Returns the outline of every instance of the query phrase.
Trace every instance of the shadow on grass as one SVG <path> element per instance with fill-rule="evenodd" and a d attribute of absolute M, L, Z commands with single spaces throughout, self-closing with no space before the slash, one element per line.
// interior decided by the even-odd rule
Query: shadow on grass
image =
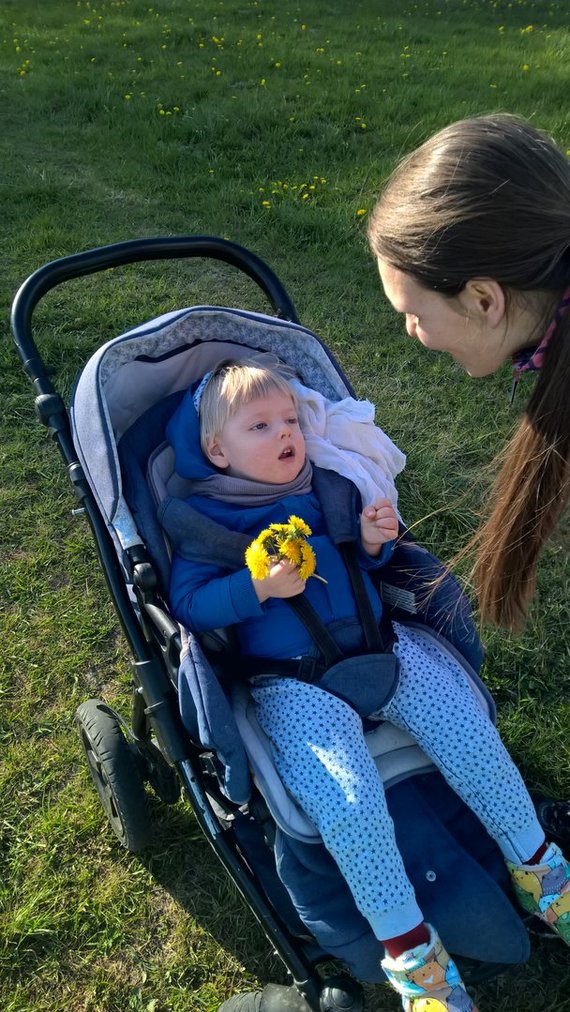
<path fill-rule="evenodd" d="M 168 806 L 154 798 L 149 798 L 149 807 L 154 825 L 154 837 L 151 846 L 137 856 L 152 877 L 195 922 L 214 939 L 219 946 L 234 956 L 244 969 L 261 983 L 287 983 L 287 976 L 284 966 L 274 953 L 271 945 L 254 915 L 223 867 L 206 837 L 196 822 L 189 803 L 184 799 L 175 806 Z"/>

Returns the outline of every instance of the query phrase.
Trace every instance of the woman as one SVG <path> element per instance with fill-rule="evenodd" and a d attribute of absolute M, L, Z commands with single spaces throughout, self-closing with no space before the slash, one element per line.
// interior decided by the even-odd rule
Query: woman
<path fill-rule="evenodd" d="M 521 371 L 537 370 L 535 388 L 514 436 L 499 456 L 502 466 L 491 493 L 491 510 L 468 547 L 475 550 L 473 577 L 482 619 L 514 631 L 521 628 L 535 590 L 537 564 L 544 546 L 567 505 L 570 491 L 570 162 L 554 141 L 520 118 L 504 114 L 465 119 L 446 127 L 405 158 L 390 178 L 372 214 L 368 233 L 386 295 L 397 311 L 405 314 L 407 333 L 431 349 L 449 352 L 474 378 L 490 374 L 512 357 L 514 368 L 513 394 Z M 543 802 L 538 811 L 547 832 L 568 838 L 570 831 L 570 804 Z"/>

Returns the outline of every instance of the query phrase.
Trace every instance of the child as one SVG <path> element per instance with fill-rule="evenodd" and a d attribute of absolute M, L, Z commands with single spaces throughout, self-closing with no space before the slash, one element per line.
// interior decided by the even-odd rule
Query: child
<path fill-rule="evenodd" d="M 434 928 L 425 923 L 397 847 L 381 781 L 365 742 L 361 717 L 348 703 L 313 683 L 271 673 L 271 663 L 315 654 L 314 645 L 302 622 L 284 602 L 303 594 L 342 648 L 356 653 L 362 645 L 362 633 L 351 585 L 340 553 L 326 532 L 321 506 L 311 487 L 311 472 L 291 386 L 277 370 L 244 360 L 224 363 L 202 380 L 192 399 L 199 416 L 202 453 L 213 466 L 210 476 L 193 481 L 190 505 L 228 527 L 255 537 L 271 523 L 285 522 L 292 513 L 309 524 L 320 580 L 303 581 L 297 569 L 286 560 L 274 563 L 266 580 L 254 579 L 246 568 L 232 573 L 174 556 L 170 592 L 174 615 L 195 633 L 233 624 L 243 654 L 266 659 L 266 673 L 249 679 L 259 721 L 273 745 L 275 764 L 286 787 L 314 822 L 386 954 L 381 966 L 409 1012 L 430 1008 L 455 1012 L 477 1012 Z M 508 863 L 521 903 L 545 920 L 569 942 L 570 868 L 555 845 L 547 845 L 526 789 L 493 724 L 482 713 L 460 665 L 416 631 L 396 626 L 397 640 L 393 648 L 401 669 L 395 693 L 377 710 L 381 717 L 410 732 L 498 843 Z M 379 498 L 360 512 L 358 562 L 376 621 L 381 619 L 382 604 L 369 573 L 387 562 L 399 525 L 391 502 Z M 185 439 L 184 420 L 188 400 L 169 423 L 167 435 L 175 450 L 176 470 L 185 477 L 204 472 L 202 455 Z"/>

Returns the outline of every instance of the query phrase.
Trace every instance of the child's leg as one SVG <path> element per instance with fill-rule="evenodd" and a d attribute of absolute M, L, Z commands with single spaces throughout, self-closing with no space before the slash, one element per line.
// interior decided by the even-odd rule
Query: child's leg
<path fill-rule="evenodd" d="M 423 918 L 397 848 L 392 820 L 387 810 L 383 787 L 363 737 L 362 723 L 356 712 L 340 699 L 314 685 L 287 678 L 257 680 L 252 689 L 259 722 L 272 742 L 276 768 L 285 786 L 318 828 L 325 845 L 335 859 L 351 890 L 357 905 L 380 940 L 398 936 L 418 926 Z"/>
<path fill-rule="evenodd" d="M 504 746 L 496 729 L 480 709 L 459 664 L 439 650 L 437 646 L 412 630 L 398 628 L 399 642 L 395 648 L 401 660 L 401 680 L 396 694 L 383 711 L 388 720 L 410 732 L 427 754 L 431 756 L 449 783 L 477 815 L 501 848 L 512 876 L 516 894 L 524 908 L 540 917 L 570 945 L 570 865 L 556 846 L 544 847 L 544 833 L 522 779 Z"/>
<path fill-rule="evenodd" d="M 476 814 L 496 841 L 507 859 L 518 864 L 529 860 L 544 841 L 544 834 L 521 776 L 503 744 L 496 728 L 480 708 L 459 663 L 442 653 L 437 646 L 414 631 L 397 626 L 399 641 L 394 647 L 401 661 L 401 678 L 398 690 L 383 712 L 387 719 L 408 731 L 434 761 L 448 782 Z"/>
<path fill-rule="evenodd" d="M 386 954 L 382 965 L 392 986 L 403 996 L 403 1007 L 410 1012 L 435 1008 L 445 1012 L 478 1012 L 466 992 L 454 962 L 447 954 L 434 930 L 425 925 L 397 847 L 392 820 L 387 810 L 383 786 L 365 742 L 360 717 L 343 701 L 315 686 L 288 679 L 266 679 L 252 687 L 259 722 L 272 741 L 275 764 L 285 786 L 312 819 L 350 887 L 355 901 L 379 940 L 383 942 Z"/>

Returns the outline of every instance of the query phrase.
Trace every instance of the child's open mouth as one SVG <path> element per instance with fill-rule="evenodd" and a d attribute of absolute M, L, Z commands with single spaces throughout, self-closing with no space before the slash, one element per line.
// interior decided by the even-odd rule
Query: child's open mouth
<path fill-rule="evenodd" d="M 287 448 L 280 454 L 279 459 L 282 460 L 293 458 L 295 455 L 293 448 Z"/>

